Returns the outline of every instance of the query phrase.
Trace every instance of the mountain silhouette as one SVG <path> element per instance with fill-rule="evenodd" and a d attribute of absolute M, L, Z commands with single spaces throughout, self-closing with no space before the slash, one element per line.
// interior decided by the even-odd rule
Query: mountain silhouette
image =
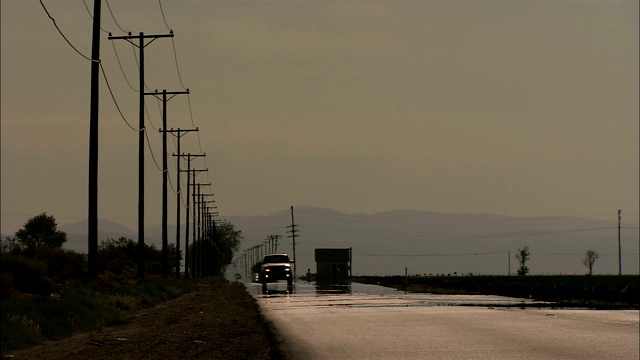
<path fill-rule="evenodd" d="M 316 248 L 353 248 L 353 274 L 379 275 L 404 274 L 405 266 L 410 274 L 515 274 L 518 267 L 515 255 L 519 248 L 528 246 L 532 256 L 527 265 L 533 274 L 586 274 L 588 269 L 581 263 L 587 250 L 594 250 L 601 254 L 594 267 L 594 274 L 618 274 L 617 220 L 607 220 L 573 217 L 525 217 L 484 214 L 439 213 L 427 211 L 398 210 L 367 214 L 362 213 L 348 214 L 331 209 L 308 206 L 294 207 L 294 218 L 299 232 L 296 241 L 296 275 L 302 275 L 308 271 L 315 272 L 314 252 Z M 264 243 L 269 235 L 281 235 L 277 251 L 293 254 L 292 240 L 290 236 L 291 214 L 290 208 L 267 215 L 245 216 L 223 216 L 223 220 L 230 221 L 244 236 L 239 257 L 247 248 Z M 623 273 L 638 273 L 638 225 L 626 225 L 622 231 L 622 255 Z M 62 226 L 58 228 L 67 233 L 69 240 L 65 247 L 86 253 L 87 221 Z M 136 240 L 137 232 L 114 222 L 100 219 L 99 224 L 99 241 L 123 236 Z M 145 229 L 145 242 L 161 248 L 161 227 L 157 225 Z M 176 225 L 168 225 L 168 242 L 175 243 Z M 184 242 L 185 224 L 181 224 L 181 241 Z M 190 228 L 190 242 L 193 236 Z"/>

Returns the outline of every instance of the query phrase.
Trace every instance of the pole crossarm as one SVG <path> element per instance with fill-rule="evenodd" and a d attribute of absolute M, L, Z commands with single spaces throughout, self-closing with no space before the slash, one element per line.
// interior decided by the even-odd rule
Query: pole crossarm
<path fill-rule="evenodd" d="M 164 130 L 164 132 L 174 134 L 172 133 L 177 133 L 179 134 L 173 136 L 177 136 L 175 137 L 180 138 L 189 132 L 196 132 L 200 130 L 198 128 L 192 129 L 181 129 L 179 128 L 174 130 L 173 128 L 172 128 L 168 130 Z M 186 154 L 178 155 L 180 154 L 172 154 L 172 156 L 179 156 L 181 157 Z"/>
<path fill-rule="evenodd" d="M 185 154 L 184 153 L 182 154 L 178 154 L 175 156 L 180 156 L 187 159 L 188 161 L 191 158 L 199 157 L 203 157 L 207 155 L 205 154 L 193 154 L 189 153 Z"/>
<path fill-rule="evenodd" d="M 145 35 L 142 32 L 138 35 L 133 35 L 130 31 L 127 35 L 117 36 L 113 36 L 110 32 L 107 39 L 111 40 L 125 40 L 129 42 L 133 45 L 139 48 L 145 47 L 154 41 L 159 38 L 165 38 L 174 37 L 172 29 L 169 34 L 165 34 Z M 152 39 L 147 43 L 138 45 L 131 41 L 129 41 L 133 39 Z"/>
<path fill-rule="evenodd" d="M 205 172 L 209 170 L 207 169 L 193 169 L 189 170 L 181 170 L 181 172 L 188 172 L 195 173 L 197 174 L 201 172 Z M 191 186 L 196 185 L 194 184 L 188 184 Z"/>
<path fill-rule="evenodd" d="M 148 95 L 153 96 L 161 100 L 163 100 L 158 96 L 161 95 L 165 96 L 167 95 L 171 95 L 170 97 L 165 100 L 165 101 L 169 101 L 170 100 L 177 95 L 186 94 L 190 94 L 189 89 L 185 90 L 187 91 L 171 91 L 173 92 L 167 91 L 160 91 L 156 90 L 153 92 L 145 92 L 144 95 Z"/>
<path fill-rule="evenodd" d="M 175 154 L 175 153 L 171 155 L 175 157 L 187 158 L 188 161 L 191 157 L 202 156 L 206 156 L 203 154 L 199 155 L 189 154 L 183 154 L 185 153 L 179 154 Z M 171 133 L 173 129 L 171 130 L 167 130 L 167 132 Z M 188 170 L 180 169 L 182 170 L 180 171 L 190 171 Z M 185 132 L 185 130 L 181 130 L 183 132 Z M 177 129 L 179 130 L 181 129 Z M 180 136 L 182 136 L 181 134 Z"/>

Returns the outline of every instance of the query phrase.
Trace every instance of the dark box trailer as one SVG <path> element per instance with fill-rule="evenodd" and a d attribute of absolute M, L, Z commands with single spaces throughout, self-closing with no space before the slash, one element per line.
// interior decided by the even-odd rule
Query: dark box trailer
<path fill-rule="evenodd" d="M 320 248 L 315 250 L 316 274 L 316 281 L 328 281 L 332 282 L 337 281 L 345 281 L 349 279 L 351 275 L 352 252 L 352 248 Z"/>

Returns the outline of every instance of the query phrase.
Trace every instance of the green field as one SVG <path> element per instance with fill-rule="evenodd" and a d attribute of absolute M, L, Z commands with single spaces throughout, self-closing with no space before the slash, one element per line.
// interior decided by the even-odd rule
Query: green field
<path fill-rule="evenodd" d="M 354 277 L 351 281 L 369 284 L 376 284 L 412 292 L 424 292 L 446 294 L 475 294 L 496 295 L 534 299 L 540 301 L 547 301 L 556 302 L 562 305 L 606 309 L 639 309 L 639 283 L 640 277 L 636 275 L 597 275 L 593 276 L 579 275 L 551 275 L 537 276 L 382 276 L 366 276 Z"/>

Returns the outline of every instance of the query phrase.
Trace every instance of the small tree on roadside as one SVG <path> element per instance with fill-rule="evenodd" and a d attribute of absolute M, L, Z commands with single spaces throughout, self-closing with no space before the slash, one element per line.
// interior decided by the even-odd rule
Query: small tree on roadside
<path fill-rule="evenodd" d="M 20 248 L 16 243 L 18 238 L 10 236 L 6 236 L 1 239 L 1 246 L 0 244 L 1 253 L 4 254 L 10 253 L 16 250 L 19 252 Z"/>
<path fill-rule="evenodd" d="M 523 247 L 525 248 L 519 249 L 515 256 L 517 259 L 519 263 L 519 268 L 517 272 L 517 274 L 521 276 L 525 276 L 529 271 L 529 269 L 526 265 L 526 262 L 529 260 L 530 256 L 530 252 L 528 246 Z"/>
<path fill-rule="evenodd" d="M 222 222 L 216 225 L 217 236 L 218 264 L 220 273 L 224 273 L 227 266 L 232 263 L 235 252 L 239 249 L 240 244 L 243 239 L 242 231 L 236 229 L 234 225 L 228 221 L 224 220 Z"/>
<path fill-rule="evenodd" d="M 44 213 L 43 213 L 30 219 L 25 223 L 24 227 L 16 232 L 15 235 L 19 242 L 26 247 L 34 249 L 45 248 L 60 248 L 67 240 L 66 233 L 57 230 L 57 224 L 55 218 Z"/>
<path fill-rule="evenodd" d="M 599 257 L 599 255 L 596 251 L 592 250 L 588 250 L 585 254 L 585 256 L 583 260 L 583 264 L 589 269 L 589 275 L 592 275 L 593 271 L 593 268 L 596 261 Z"/>

